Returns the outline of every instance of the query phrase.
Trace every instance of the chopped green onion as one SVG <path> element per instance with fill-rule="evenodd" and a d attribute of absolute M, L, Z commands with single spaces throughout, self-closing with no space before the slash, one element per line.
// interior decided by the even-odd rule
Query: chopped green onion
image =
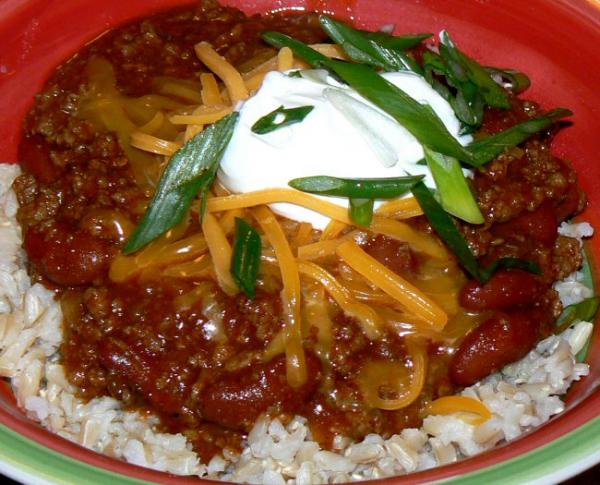
<path fill-rule="evenodd" d="M 466 84 L 462 90 L 458 91 L 457 96 L 449 101 L 456 115 L 464 124 L 461 129 L 460 134 L 468 134 L 472 133 L 482 125 L 484 113 L 485 103 L 483 97 L 477 94 L 472 84 Z"/>
<path fill-rule="evenodd" d="M 463 173 L 462 167 L 457 159 L 440 154 L 424 147 L 425 158 L 435 181 L 439 197 L 441 204 L 446 211 L 459 218 L 472 224 L 482 224 L 484 219 L 473 193 Z"/>
<path fill-rule="evenodd" d="M 518 269 L 539 275 L 543 273 L 540 268 L 535 262 L 518 258 L 508 257 L 503 257 L 493 262 L 485 268 L 480 268 L 480 280 L 484 282 L 488 281 L 497 270 L 502 268 L 505 269 Z"/>
<path fill-rule="evenodd" d="M 440 41 L 439 50 L 446 63 L 457 79 L 464 81 L 468 80 L 476 86 L 478 91 L 489 106 L 507 109 L 511 106 L 509 97 L 505 90 L 494 81 L 490 75 L 479 63 L 462 52 L 458 49 L 446 31 L 442 31 L 440 35 Z"/>
<path fill-rule="evenodd" d="M 510 100 L 508 95 L 501 85 L 492 77 L 492 73 L 457 48 L 447 32 L 443 31 L 440 35 L 439 55 L 431 51 L 426 51 L 423 55 L 423 67 L 425 77 L 432 86 L 452 107 L 457 117 L 463 124 L 462 133 L 471 133 L 480 127 L 483 121 L 484 109 L 486 105 L 507 109 L 510 108 Z M 435 75 L 443 75 L 446 79 L 447 85 L 441 82 Z M 493 74 L 498 78 L 498 70 Z M 454 88 L 453 92 L 450 88 Z"/>
<path fill-rule="evenodd" d="M 360 31 L 366 37 L 377 42 L 386 48 L 398 50 L 406 50 L 418 46 L 423 41 L 433 36 L 433 33 L 428 33 L 408 34 L 397 36 L 383 32 Z"/>
<path fill-rule="evenodd" d="M 321 67 L 322 62 L 327 61 L 328 57 L 316 51 L 304 43 L 284 34 L 277 32 L 264 32 L 261 36 L 265 42 L 277 48 L 288 47 L 293 51 L 296 56 L 304 60 L 313 67 L 317 68 Z"/>
<path fill-rule="evenodd" d="M 516 94 L 518 94 L 529 88 L 531 82 L 528 76 L 518 70 L 510 69 L 503 69 L 487 66 L 484 68 L 497 83 Z"/>
<path fill-rule="evenodd" d="M 423 179 L 423 175 L 409 176 L 390 178 L 358 179 L 349 179 L 326 176 L 317 176 L 298 178 L 291 180 L 288 184 L 295 189 L 320 195 L 335 196 L 345 197 L 359 199 L 388 199 L 402 196 L 409 191 L 412 187 Z"/>
<path fill-rule="evenodd" d="M 408 192 L 415 184 L 420 183 L 424 175 L 389 178 L 365 179 L 345 179 L 327 176 L 318 176 L 299 178 L 290 181 L 289 185 L 295 189 L 320 195 L 348 197 L 350 201 L 350 217 L 357 225 L 368 227 L 372 221 L 373 213 L 374 199 L 385 199 L 398 197 Z"/>
<path fill-rule="evenodd" d="M 433 228 L 450 249 L 456 256 L 459 262 L 470 275 L 481 281 L 479 267 L 477 260 L 468 245 L 464 237 L 457 227 L 452 219 L 439 203 L 435 199 L 433 195 L 423 182 L 418 182 L 411 190 Z"/>
<path fill-rule="evenodd" d="M 600 296 L 593 296 L 595 297 L 588 298 L 578 303 L 567 306 L 557 320 L 557 324 L 564 328 L 569 326 L 576 321 L 593 321 L 600 305 Z"/>
<path fill-rule="evenodd" d="M 373 216 L 374 199 L 350 198 L 349 201 L 349 212 L 351 220 L 358 225 L 364 227 L 368 227 L 371 223 Z"/>
<path fill-rule="evenodd" d="M 424 71 L 424 77 L 441 96 L 448 102 L 453 98 L 450 88 L 445 84 L 436 79 L 435 74 L 443 75 L 447 78 L 449 78 L 450 74 L 443 60 L 440 55 L 429 50 L 427 50 L 422 54 L 422 59 Z"/>
<path fill-rule="evenodd" d="M 529 138 L 533 135 L 549 127 L 559 120 L 573 114 L 570 110 L 562 108 L 557 108 L 543 115 L 518 124 L 502 132 L 473 142 L 467 147 L 473 154 L 476 160 L 475 163 L 464 161 L 469 164 L 476 167 L 481 166 L 495 158 L 503 152 L 506 148 L 516 146 Z"/>
<path fill-rule="evenodd" d="M 292 125 L 301 122 L 315 107 L 307 105 L 294 108 L 285 108 L 281 106 L 266 115 L 262 117 L 253 124 L 251 131 L 257 134 L 266 134 L 284 127 Z"/>
<path fill-rule="evenodd" d="M 123 252 L 127 255 L 138 250 L 180 222 L 188 211 L 194 198 L 200 193 L 204 195 L 213 182 L 222 156 L 229 142 L 238 119 L 238 113 L 231 113 L 194 137 L 172 156 L 159 182 L 158 187 L 142 219 L 126 243 Z"/>
<path fill-rule="evenodd" d="M 367 32 L 356 29 L 323 15 L 319 19 L 323 29 L 336 43 L 340 45 L 351 59 L 357 62 L 371 65 L 389 71 L 409 71 L 421 73 L 422 69 L 417 62 L 401 49 L 391 47 L 388 38 L 394 37 L 380 32 L 375 35 L 371 35 Z"/>
<path fill-rule="evenodd" d="M 455 255 L 459 262 L 468 273 L 482 283 L 487 282 L 498 269 L 503 268 L 507 269 L 516 268 L 538 274 L 542 273 L 537 263 L 516 258 L 501 258 L 484 268 L 480 267 L 466 240 L 452 219 L 435 198 L 423 182 L 419 182 L 411 190 L 432 227 Z"/>
<path fill-rule="evenodd" d="M 485 104 L 485 100 L 474 83 L 468 79 L 463 69 L 455 62 L 446 60 L 439 55 L 431 51 L 426 51 L 423 55 L 424 72 L 425 77 L 432 86 L 452 107 L 457 117 L 463 124 L 463 133 L 475 131 L 482 123 Z M 445 76 L 447 85 L 439 81 L 434 74 Z M 456 92 L 454 96 L 449 86 L 453 87 Z"/>
<path fill-rule="evenodd" d="M 253 299 L 256 294 L 256 285 L 260 264 L 261 252 L 262 248 L 260 235 L 248 222 L 240 218 L 236 218 L 235 223 L 235 231 L 231 264 L 231 273 L 238 286 L 249 298 Z"/>

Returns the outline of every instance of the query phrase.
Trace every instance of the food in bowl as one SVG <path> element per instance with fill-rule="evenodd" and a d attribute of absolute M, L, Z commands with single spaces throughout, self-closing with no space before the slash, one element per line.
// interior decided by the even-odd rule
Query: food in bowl
<path fill-rule="evenodd" d="M 37 283 L 26 294 L 26 318 L 5 333 L 3 361 L 23 408 L 50 428 L 100 451 L 171 472 L 200 474 L 242 481 L 294 479 L 308 482 L 384 476 L 449 462 L 510 439 L 563 408 L 556 396 L 587 371 L 572 358 L 589 334 L 590 324 L 579 324 L 564 337 L 548 337 L 522 362 L 475 384 L 525 354 L 550 333 L 562 307 L 552 283 L 576 273 L 582 263 L 581 243 L 568 234 L 589 235 L 588 226 L 556 226 L 582 209 L 585 201 L 570 165 L 550 154 L 547 130 L 565 111 L 542 112 L 538 106 L 515 96 L 525 78 L 519 73 L 481 67 L 458 50 L 445 34 L 439 52 L 420 43 L 429 36 L 410 36 L 411 48 L 400 48 L 386 33 L 364 34 L 324 17 L 320 21 L 339 46 L 328 44 L 315 16 L 250 18 L 205 1 L 199 8 L 160 15 L 107 33 L 55 73 L 28 117 L 19 155 L 25 172 L 14 181 L 31 277 L 59 294 L 63 317 L 62 344 L 55 307 L 40 317 L 40 302 L 50 305 L 51 295 Z M 405 70 L 381 76 L 372 68 L 390 64 Z M 486 166 L 464 173 L 456 159 Z M 286 31 L 265 36 L 278 52 L 259 41 L 263 31 Z M 413 100 L 427 95 L 429 111 Z M 461 79 L 455 65 L 474 71 Z M 333 60 L 328 56 L 361 61 L 355 65 Z M 518 419 L 506 417 L 520 401 Z M 334 157 L 343 157 L 344 170 L 338 171 Z M 28 288 L 22 272 L 17 272 L 21 288 Z M 459 231 L 447 211 L 461 219 Z M 441 205 L 426 186 L 437 188 Z M 411 189 L 415 198 L 396 198 Z M 467 385 L 462 397 L 449 397 Z M 319 199 L 305 192 L 336 197 Z M 311 44 L 309 51 L 293 37 Z M 590 292 L 573 281 L 576 291 Z"/>

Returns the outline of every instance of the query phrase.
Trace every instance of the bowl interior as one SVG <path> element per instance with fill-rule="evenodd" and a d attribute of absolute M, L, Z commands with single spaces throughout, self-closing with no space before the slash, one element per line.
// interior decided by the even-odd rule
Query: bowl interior
<path fill-rule="evenodd" d="M 517 68 L 531 76 L 532 86 L 525 96 L 540 103 L 544 108 L 567 107 L 573 110 L 572 125 L 561 131 L 554 144 L 555 153 L 572 161 L 580 175 L 580 183 L 588 193 L 590 206 L 581 218 L 599 227 L 600 190 L 593 190 L 600 179 L 600 166 L 597 162 L 596 136 L 600 131 L 600 71 L 594 67 L 600 59 L 597 48 L 600 43 L 600 8 L 584 0 L 547 0 L 476 2 L 467 0 L 224 0 L 224 4 L 239 7 L 251 14 L 279 10 L 314 10 L 334 14 L 371 30 L 390 23 L 396 24 L 396 32 L 413 32 L 449 30 L 459 45 L 484 64 Z M 85 0 L 50 2 L 43 0 L 3 0 L 0 5 L 0 111 L 3 115 L 0 121 L 0 161 L 15 162 L 21 130 L 21 120 L 52 69 L 70 56 L 81 46 L 111 27 L 133 18 L 175 5 L 194 3 L 187 0 L 107 0 L 100 2 Z M 592 370 L 591 375 L 573 387 L 567 399 L 568 411 L 527 437 L 464 462 L 392 481 L 413 483 L 451 477 L 494 465 L 531 451 L 589 423 L 600 414 L 600 333 L 596 329 L 588 357 Z M 7 385 L 0 384 L 0 422 L 18 434 L 4 430 L 3 438 L 14 440 L 24 436 L 61 454 L 107 470 L 147 480 L 179 483 L 189 481 L 115 461 L 83 449 L 47 432 L 25 418 L 17 408 Z M 597 239 L 588 246 L 592 261 L 599 261 L 600 243 Z M 74 470 L 77 465 L 69 460 L 53 464 L 46 454 L 51 470 L 59 466 Z M 530 454 L 532 460 L 525 468 L 540 467 L 541 455 Z M 15 460 L 35 469 L 26 456 L 16 456 Z"/>

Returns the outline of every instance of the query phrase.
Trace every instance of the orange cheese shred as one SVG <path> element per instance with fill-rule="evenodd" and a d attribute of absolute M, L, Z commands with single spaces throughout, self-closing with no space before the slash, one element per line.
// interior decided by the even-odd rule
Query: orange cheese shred
<path fill-rule="evenodd" d="M 132 146 L 145 151 L 160 155 L 171 156 L 181 147 L 181 144 L 165 140 L 140 131 L 134 131 L 130 137 L 130 144 Z"/>
<path fill-rule="evenodd" d="M 182 279 L 199 279 L 208 275 L 212 265 L 212 260 L 208 254 L 205 254 L 190 262 L 169 266 L 162 271 L 162 276 Z"/>
<path fill-rule="evenodd" d="M 162 125 L 165 119 L 163 112 L 159 110 L 154 115 L 148 122 L 143 125 L 139 127 L 139 131 L 146 134 L 151 135 L 155 133 Z"/>
<path fill-rule="evenodd" d="M 237 294 L 239 290 L 230 272 L 232 249 L 218 221 L 212 214 L 206 213 L 203 218 L 202 225 L 202 231 L 205 236 L 206 242 L 214 264 L 214 268 L 219 284 L 225 293 L 232 295 Z"/>
<path fill-rule="evenodd" d="M 298 205 L 313 210 L 345 225 L 353 225 L 347 209 L 307 193 L 292 189 L 282 188 L 273 188 L 238 194 L 230 195 L 226 197 L 216 197 L 208 201 L 207 210 L 211 212 L 216 212 L 233 209 L 253 207 L 259 205 L 266 205 L 279 202 L 285 202 Z M 390 223 L 384 222 L 382 217 L 375 215 L 371 228 L 375 233 L 379 227 L 387 231 L 391 227 Z M 426 250 L 437 254 L 441 251 L 440 247 L 434 248 L 434 243 L 420 244 Z M 418 212 L 414 213 L 405 212 L 405 218 L 412 217 L 423 213 L 417 203 Z M 344 230 L 339 226 L 335 226 L 335 231 Z M 416 204 L 416 199 L 409 200 Z"/>
<path fill-rule="evenodd" d="M 296 248 L 305 245 L 309 243 L 311 239 L 313 229 L 311 224 L 306 222 L 301 222 L 298 226 L 294 239 L 294 244 Z"/>
<path fill-rule="evenodd" d="M 162 268 L 170 265 L 182 263 L 192 260 L 206 253 L 207 247 L 205 239 L 202 234 L 195 234 L 184 239 L 176 240 L 178 238 L 172 236 L 173 230 L 167 233 L 151 243 L 143 249 L 135 254 L 131 255 L 118 254 L 114 259 L 109 270 L 109 276 L 113 281 L 122 282 L 127 280 L 137 275 L 141 272 L 154 268 Z"/>
<path fill-rule="evenodd" d="M 429 322 L 436 329 L 443 329 L 448 320 L 448 316 L 441 308 L 417 288 L 397 274 L 392 271 L 364 251 L 353 241 L 345 241 L 336 248 L 337 255 L 343 259 L 346 264 L 359 273 L 372 283 L 399 302 L 405 309 Z"/>
<path fill-rule="evenodd" d="M 308 194 L 292 189 L 276 188 L 256 191 L 241 194 L 237 194 L 224 197 L 216 197 L 209 200 L 207 204 L 207 211 L 212 212 L 216 212 L 239 208 L 245 208 L 269 204 L 277 202 L 286 202 L 303 206 L 321 213 L 333 219 L 340 220 L 343 222 L 350 223 L 347 209 L 325 201 Z"/>
<path fill-rule="evenodd" d="M 384 203 L 374 212 L 378 215 L 398 219 L 406 219 L 418 216 L 423 215 L 423 212 L 417 201 L 414 197 L 406 197 L 408 198 L 394 199 Z"/>
<path fill-rule="evenodd" d="M 427 415 L 444 415 L 459 414 L 461 419 L 473 425 L 480 425 L 492 418 L 492 413 L 480 400 L 466 396 L 446 396 L 437 399 L 429 404 L 426 409 Z"/>
<path fill-rule="evenodd" d="M 169 119 L 174 125 L 182 125 L 191 124 L 202 125 L 215 123 L 227 115 L 232 112 L 232 108 L 225 106 L 201 106 L 194 110 L 193 114 L 189 115 L 172 115 Z"/>
<path fill-rule="evenodd" d="M 285 71 L 290 69 L 293 67 L 294 61 L 293 53 L 289 47 L 284 47 L 280 49 L 280 50 L 277 56 L 277 69 L 280 71 Z"/>
<path fill-rule="evenodd" d="M 300 305 L 301 301 L 301 289 L 297 263 L 284 233 L 274 214 L 266 206 L 259 206 L 252 211 L 255 217 L 274 250 L 277 258 L 283 283 L 283 289 L 281 293 L 285 320 L 285 330 L 286 374 L 288 383 L 293 387 L 299 387 L 307 381 L 307 371 L 304 350 L 302 344 L 302 330 Z"/>
<path fill-rule="evenodd" d="M 333 239 L 337 238 L 346 228 L 348 224 L 335 220 L 331 220 L 322 232 L 321 237 L 321 241 Z"/>
<path fill-rule="evenodd" d="M 310 47 L 327 57 L 345 60 L 349 59 L 348 58 L 342 47 L 339 46 L 339 45 L 327 43 L 318 43 L 316 44 L 311 44 Z"/>
<path fill-rule="evenodd" d="M 217 53 L 209 43 L 205 42 L 200 42 L 194 46 L 197 57 L 214 73 L 223 81 L 228 91 L 231 102 L 234 106 L 239 101 L 247 99 L 249 94 L 244 82 L 239 72 L 223 57 Z"/>
<path fill-rule="evenodd" d="M 177 97 L 196 103 L 202 102 L 201 92 L 192 88 L 185 83 L 172 80 L 161 83 L 159 90 L 160 94 L 169 95 Z"/>
<path fill-rule="evenodd" d="M 200 76 L 201 86 L 202 84 L 201 95 L 203 104 L 209 106 L 217 106 L 223 104 L 223 99 L 222 99 L 217 81 L 215 77 L 212 73 L 202 73 Z"/>
<path fill-rule="evenodd" d="M 302 260 L 312 260 L 334 255 L 337 247 L 343 242 L 344 238 L 339 238 L 335 239 L 324 240 L 309 244 L 298 247 L 298 258 Z"/>
<path fill-rule="evenodd" d="M 235 218 L 243 218 L 243 210 L 239 209 L 233 209 L 235 210 L 228 211 L 223 215 L 219 221 L 224 233 L 228 236 L 234 232 L 235 224 Z"/>
<path fill-rule="evenodd" d="M 374 340 L 380 338 L 383 324 L 378 314 L 372 308 L 365 304 L 355 301 L 348 290 L 338 282 L 336 278 L 320 266 L 310 262 L 300 261 L 298 264 L 298 268 L 301 273 L 319 282 L 332 297 L 344 312 L 350 316 L 355 318 L 359 321 L 364 332 L 370 340 Z"/>
<path fill-rule="evenodd" d="M 360 371 L 358 378 L 359 387 L 367 404 L 375 408 L 392 411 L 406 407 L 415 401 L 420 395 L 424 385 L 427 373 L 427 353 L 424 345 L 411 339 L 406 339 L 405 342 L 412 361 L 412 375 L 408 376 L 403 362 L 377 361 L 367 362 Z M 381 397 L 380 392 L 383 387 L 394 391 L 398 397 L 394 398 Z"/>

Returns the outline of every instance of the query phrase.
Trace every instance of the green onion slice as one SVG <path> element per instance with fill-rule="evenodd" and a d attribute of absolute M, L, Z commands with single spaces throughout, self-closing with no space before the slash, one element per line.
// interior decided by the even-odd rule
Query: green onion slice
<path fill-rule="evenodd" d="M 386 48 L 398 50 L 406 50 L 418 46 L 423 41 L 434 36 L 430 33 L 407 34 L 396 36 L 380 31 L 376 32 L 366 31 L 359 31 L 367 38 L 375 41 Z"/>
<path fill-rule="evenodd" d="M 487 104 L 493 107 L 508 109 L 511 106 L 509 97 L 506 91 L 494 81 L 488 72 L 479 63 L 462 52 L 455 45 L 450 36 L 446 31 L 442 31 L 440 35 L 440 41 L 439 50 L 447 65 L 456 77 L 462 81 L 468 80 L 475 85 Z"/>
<path fill-rule="evenodd" d="M 292 125 L 303 121 L 306 117 L 314 108 L 314 106 L 307 105 L 294 108 L 285 108 L 281 106 L 266 115 L 262 117 L 253 124 L 251 131 L 257 134 L 266 134 L 284 127 Z"/>
<path fill-rule="evenodd" d="M 355 29 L 343 23 L 323 15 L 318 18 L 323 29 L 336 43 L 340 45 L 351 59 L 357 62 L 371 65 L 389 71 L 409 71 L 421 73 L 422 69 L 417 62 L 401 49 L 397 47 L 391 47 L 392 43 L 387 38 L 394 39 L 390 35 L 382 33 L 371 33 Z M 402 44 L 397 41 L 396 46 Z"/>
<path fill-rule="evenodd" d="M 304 60 L 314 68 L 319 68 L 323 62 L 328 60 L 329 58 L 313 49 L 304 43 L 284 34 L 277 32 L 264 32 L 261 36 L 265 42 L 277 48 L 288 47 L 293 51 L 296 56 Z"/>
<path fill-rule="evenodd" d="M 448 86 L 437 79 L 434 74 L 444 75 L 448 80 L 450 74 L 441 56 L 440 55 L 429 50 L 427 50 L 422 54 L 422 59 L 424 71 L 424 77 L 441 96 L 448 102 L 453 98 L 452 92 Z"/>
<path fill-rule="evenodd" d="M 360 199 L 387 199 L 399 197 L 407 193 L 412 187 L 423 179 L 423 175 L 409 176 L 390 178 L 357 179 L 345 178 L 340 178 L 328 176 L 317 176 L 297 178 L 287 182 L 291 187 L 302 191 L 320 195 L 346 197 Z"/>
<path fill-rule="evenodd" d="M 457 117 L 463 124 L 462 133 L 471 133 L 480 127 L 483 121 L 484 109 L 486 105 L 507 109 L 511 106 L 509 96 L 502 84 L 496 81 L 500 74 L 501 70 L 492 72 L 459 50 L 454 43 L 447 32 L 443 31 L 440 35 L 439 54 L 427 50 L 423 55 L 423 62 L 424 76 L 432 86 L 452 107 Z M 436 76 L 445 76 L 447 85 L 441 82 Z M 523 81 L 515 73 L 514 82 Z M 507 73 L 505 77 L 511 75 Z"/>
<path fill-rule="evenodd" d="M 435 181 L 440 201 L 444 209 L 456 217 L 473 224 L 482 224 L 484 219 L 473 193 L 463 173 L 462 167 L 457 159 L 440 154 L 424 147 L 425 158 Z"/>
<path fill-rule="evenodd" d="M 481 281 L 478 262 L 468 245 L 464 237 L 459 230 L 450 216 L 436 200 L 431 192 L 423 182 L 418 182 L 411 190 L 433 228 L 450 249 L 456 256 L 459 262 L 471 276 Z"/>
<path fill-rule="evenodd" d="M 579 302 L 579 303 L 567 306 L 557 320 L 557 324 L 564 328 L 569 326 L 576 321 L 593 321 L 600 305 L 600 296 L 594 296 Z"/>
<path fill-rule="evenodd" d="M 450 249 L 456 256 L 459 262 L 468 273 L 482 283 L 487 282 L 498 269 L 503 268 L 507 269 L 516 268 L 538 274 L 542 273 L 537 263 L 516 258 L 500 258 L 485 268 L 481 268 L 463 236 L 450 216 L 436 200 L 431 192 L 423 182 L 419 182 L 411 190 L 433 228 Z"/>
<path fill-rule="evenodd" d="M 194 137 L 172 156 L 159 182 L 158 187 L 142 219 L 126 243 L 123 252 L 127 255 L 138 250 L 180 222 L 188 211 L 192 202 L 199 192 L 204 194 L 213 183 L 222 156 L 229 142 L 238 119 L 238 113 L 231 113 Z"/>
<path fill-rule="evenodd" d="M 249 298 L 253 299 L 256 294 L 256 284 L 260 266 L 261 252 L 262 248 L 260 235 L 248 222 L 241 218 L 236 218 L 235 223 L 235 231 L 231 264 L 231 273 L 238 286 Z"/>
<path fill-rule="evenodd" d="M 549 127 L 559 120 L 573 114 L 570 110 L 563 108 L 557 108 L 543 115 L 513 126 L 502 132 L 473 142 L 466 147 L 474 154 L 476 162 L 472 163 L 462 160 L 472 165 L 478 167 L 492 160 L 502 153 L 506 148 L 516 146 L 529 138 L 533 135 Z"/>
<path fill-rule="evenodd" d="M 368 227 L 371 223 L 373 217 L 374 199 L 353 198 L 349 198 L 349 214 L 352 221 L 358 225 L 364 227 Z"/>
<path fill-rule="evenodd" d="M 518 258 L 508 257 L 500 258 L 484 268 L 480 268 L 480 280 L 484 282 L 488 281 L 498 269 L 520 269 L 535 274 L 540 275 L 542 272 L 539 266 L 535 262 Z"/>
<path fill-rule="evenodd" d="M 464 70 L 456 62 L 448 61 L 432 51 L 427 51 L 423 54 L 424 76 L 432 86 L 452 107 L 457 117 L 463 124 L 463 133 L 468 133 L 474 131 L 482 124 L 485 101 L 476 85 L 469 80 Z M 447 84 L 442 83 L 435 75 L 441 75 L 445 76 Z M 452 93 L 450 87 L 455 88 L 456 94 Z"/>
<path fill-rule="evenodd" d="M 531 82 L 528 76 L 520 71 L 512 69 L 503 69 L 489 66 L 485 66 L 484 68 L 496 82 L 513 93 L 518 94 L 524 91 L 530 87 Z"/>

